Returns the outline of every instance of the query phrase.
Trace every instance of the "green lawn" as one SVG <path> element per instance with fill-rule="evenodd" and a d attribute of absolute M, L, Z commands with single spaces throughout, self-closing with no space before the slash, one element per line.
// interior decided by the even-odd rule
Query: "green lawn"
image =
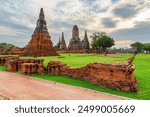
<path fill-rule="evenodd" d="M 0 70 L 2 71 L 6 71 L 7 69 L 7 67 L 5 66 L 0 66 Z"/>
<path fill-rule="evenodd" d="M 99 62 L 110 62 L 119 61 L 123 61 L 127 60 L 130 56 L 130 54 L 125 54 L 121 57 L 110 57 L 98 54 L 60 54 L 62 55 L 60 56 L 65 58 L 61 58 L 57 56 L 45 57 L 38 57 L 35 59 L 44 59 L 44 66 L 47 66 L 48 62 L 54 60 L 58 60 L 70 66 L 75 67 L 80 67 L 85 65 L 89 63 L 101 61 Z M 33 58 L 31 57 L 21 57 L 24 58 Z"/>
<path fill-rule="evenodd" d="M 138 81 L 139 85 L 139 90 L 137 96 L 138 96 L 137 98 L 145 99 L 149 99 L 150 101 L 150 54 L 138 54 L 135 59 L 133 63 L 136 65 L 136 68 L 134 73 Z"/>
<path fill-rule="evenodd" d="M 76 86 L 83 87 L 95 90 L 109 93 L 127 97 L 137 99 L 148 99 L 150 100 L 150 62 L 150 54 L 138 54 L 135 59 L 133 63 L 136 65 L 136 68 L 134 73 L 138 80 L 139 84 L 139 88 L 138 93 L 129 93 L 106 88 L 101 87 L 90 83 L 90 82 L 77 79 L 71 77 L 54 75 L 36 75 L 38 74 L 31 75 L 31 76 L 44 79 L 47 80 L 58 82 L 62 83 Z M 73 67 L 80 67 L 92 62 L 98 62 L 96 61 L 104 62 L 123 61 L 129 58 L 130 54 L 126 54 L 121 57 L 117 58 L 113 57 L 105 57 L 102 55 L 84 54 L 64 54 L 60 55 L 65 57 L 64 58 L 52 57 L 44 57 L 44 65 L 46 66 L 49 60 L 58 60 L 67 64 Z M 5 69 L 5 67 L 0 67 L 0 69 L 6 70 Z"/>

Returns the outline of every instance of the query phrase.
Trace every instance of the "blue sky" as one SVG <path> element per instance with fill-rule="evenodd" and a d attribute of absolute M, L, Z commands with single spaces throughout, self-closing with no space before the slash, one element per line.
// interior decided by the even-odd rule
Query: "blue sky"
<path fill-rule="evenodd" d="M 61 36 L 61 32 L 64 32 L 67 45 L 71 38 L 71 34 L 73 25 L 78 25 L 80 32 L 80 38 L 83 39 L 85 28 L 88 32 L 89 40 L 91 40 L 90 37 L 94 32 L 101 32 L 105 31 L 109 35 L 113 37 L 116 42 L 116 47 L 129 47 L 130 44 L 136 41 L 145 42 L 150 42 L 150 1 L 148 0 L 74 0 L 73 2 L 70 0 L 52 0 L 54 1 L 48 0 L 0 0 L 0 43 L 5 42 L 15 44 L 16 46 L 23 47 L 30 41 L 33 32 L 36 26 L 36 22 L 38 17 L 40 8 L 43 7 L 44 9 L 46 19 L 49 32 L 52 38 L 54 45 L 58 42 L 59 36 Z"/>

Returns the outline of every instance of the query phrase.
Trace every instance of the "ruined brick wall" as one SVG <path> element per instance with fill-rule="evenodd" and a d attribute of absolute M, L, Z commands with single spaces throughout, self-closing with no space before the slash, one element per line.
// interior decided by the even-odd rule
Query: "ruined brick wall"
<path fill-rule="evenodd" d="M 25 63 L 21 64 L 21 72 L 25 74 L 36 74 L 34 73 L 39 74 L 43 74 L 44 72 L 44 68 L 42 64 L 36 63 Z"/>
<path fill-rule="evenodd" d="M 110 63 L 106 63 L 98 62 L 89 64 L 84 67 L 78 68 L 72 68 L 58 61 L 55 61 L 49 62 L 47 69 L 47 73 L 50 74 L 63 75 L 70 76 L 76 78 L 83 79 L 91 82 L 100 86 L 111 88 L 119 90 L 126 91 L 137 92 L 138 88 L 138 84 L 136 79 L 133 73 L 135 66 L 129 63 L 131 61 L 129 60 L 122 63 L 120 62 Z"/>
<path fill-rule="evenodd" d="M 14 59 L 12 60 L 8 60 L 7 63 L 7 70 L 11 72 L 15 72 L 19 71 L 26 74 L 38 73 L 42 74 L 41 70 L 43 67 L 43 61 L 45 60 L 41 59 Z"/>
<path fill-rule="evenodd" d="M 23 72 L 31 74 L 32 73 L 38 73 L 40 74 L 45 73 L 44 70 L 43 61 L 45 60 L 41 59 L 21 59 L 17 56 L 4 56 L 0 57 L 0 65 L 2 66 L 6 65 L 4 66 L 7 66 L 7 71 L 14 72 L 20 71 Z M 28 67 L 25 67 L 26 66 Z M 25 69 L 26 68 L 28 69 Z"/>
<path fill-rule="evenodd" d="M 86 66 L 78 68 L 73 68 L 66 65 L 58 61 L 53 61 L 49 62 L 47 68 L 44 68 L 43 64 L 43 60 L 35 59 L 25 59 L 13 58 L 12 56 L 11 60 L 8 56 L 8 58 L 2 57 L 0 59 L 0 65 L 3 64 L 3 65 L 6 64 L 8 68 L 8 71 L 13 72 L 20 71 L 25 74 L 32 74 L 36 73 L 41 74 L 52 74 L 70 76 L 76 78 L 83 79 L 88 81 L 94 84 L 105 87 L 125 91 L 137 92 L 138 88 L 138 84 L 136 79 L 133 73 L 135 68 L 135 67 L 132 63 L 132 62 L 134 59 L 135 55 L 134 55 L 126 61 L 124 62 L 116 62 L 110 63 L 98 62 L 87 64 Z"/>
<path fill-rule="evenodd" d="M 0 58 L 0 64 L 1 66 L 6 65 L 9 60 L 19 59 L 19 57 L 17 56 L 3 56 L 1 57 Z"/>
<path fill-rule="evenodd" d="M 11 54 L 14 55 L 23 55 L 24 53 L 24 48 L 12 48 L 10 51 Z"/>
<path fill-rule="evenodd" d="M 0 65 L 2 66 L 6 63 L 6 59 L 4 57 L 0 57 Z"/>

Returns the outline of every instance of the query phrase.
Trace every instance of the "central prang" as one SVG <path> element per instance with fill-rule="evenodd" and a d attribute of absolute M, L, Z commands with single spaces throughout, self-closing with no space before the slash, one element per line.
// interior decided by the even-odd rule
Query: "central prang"
<path fill-rule="evenodd" d="M 53 44 L 51 40 L 51 36 L 50 36 L 48 31 L 46 22 L 44 14 L 43 8 L 41 8 L 39 16 L 39 20 L 38 18 L 36 26 L 34 33 L 33 33 L 31 41 L 29 42 L 25 50 L 25 53 L 24 54 L 28 56 L 56 56 L 59 54 L 57 54 L 55 49 L 53 48 Z"/>

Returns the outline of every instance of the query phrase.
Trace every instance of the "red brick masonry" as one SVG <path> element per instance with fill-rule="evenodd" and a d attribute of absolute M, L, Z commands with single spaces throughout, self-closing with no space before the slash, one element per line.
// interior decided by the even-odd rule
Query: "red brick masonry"
<path fill-rule="evenodd" d="M 36 74 L 34 73 L 43 74 L 52 74 L 70 76 L 76 78 L 83 79 L 89 81 L 94 84 L 96 84 L 100 86 L 111 88 L 124 91 L 133 92 L 137 92 L 138 88 L 138 84 L 136 79 L 133 73 L 135 68 L 135 67 L 132 63 L 133 60 L 135 56 L 133 56 L 124 62 L 119 62 L 109 63 L 99 62 L 91 63 L 83 67 L 79 68 L 73 68 L 66 65 L 58 61 L 53 61 L 49 62 L 47 67 L 45 68 L 43 65 L 43 60 L 29 59 L 30 60 L 16 59 L 17 58 L 13 59 L 12 58 L 7 61 L 8 71 L 13 72 L 19 71 L 25 74 Z M 1 57 L 0 60 L 1 62 Z"/>
<path fill-rule="evenodd" d="M 134 76 L 133 72 L 135 68 L 133 65 L 126 63 L 128 62 L 120 63 L 119 62 L 113 63 L 93 63 L 89 64 L 84 67 L 78 68 L 73 68 L 69 67 L 64 64 L 59 62 L 60 61 L 53 61 L 48 64 L 47 71 L 48 74 L 53 74 L 62 75 L 71 76 L 75 78 L 83 79 L 91 82 L 100 86 L 111 88 L 119 90 L 126 91 L 137 92 L 138 88 L 138 84 L 136 79 Z"/>

